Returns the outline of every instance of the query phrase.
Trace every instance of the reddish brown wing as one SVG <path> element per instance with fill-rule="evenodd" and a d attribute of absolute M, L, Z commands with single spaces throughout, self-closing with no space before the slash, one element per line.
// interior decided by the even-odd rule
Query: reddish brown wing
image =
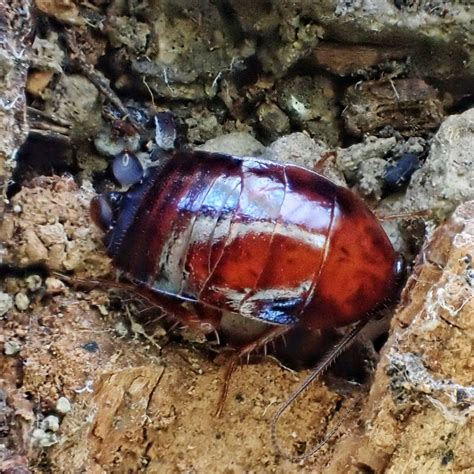
<path fill-rule="evenodd" d="M 279 324 L 293 324 L 303 315 L 304 324 L 313 327 L 334 326 L 361 316 L 362 309 L 370 309 L 385 297 L 384 284 L 391 281 L 388 269 L 393 262 L 393 250 L 376 220 L 364 204 L 350 193 L 317 174 L 295 166 L 284 165 L 251 158 L 242 159 L 220 154 L 194 152 L 175 154 L 156 169 L 151 171 L 149 177 L 126 194 L 115 224 L 106 237 L 110 253 L 116 264 L 134 280 L 145 284 L 159 292 L 164 291 L 180 297 L 189 297 L 208 305 Z M 361 296 L 368 302 L 354 307 L 354 300 Z M 383 258 L 383 264 L 374 269 L 373 260 Z M 360 281 L 368 275 L 367 284 Z"/>
<path fill-rule="evenodd" d="M 303 324 L 310 329 L 342 326 L 355 322 L 393 296 L 396 287 L 395 252 L 386 234 L 375 217 L 362 200 L 345 188 L 338 187 L 335 202 L 334 215 L 330 233 L 327 256 L 313 294 L 302 316 Z"/>

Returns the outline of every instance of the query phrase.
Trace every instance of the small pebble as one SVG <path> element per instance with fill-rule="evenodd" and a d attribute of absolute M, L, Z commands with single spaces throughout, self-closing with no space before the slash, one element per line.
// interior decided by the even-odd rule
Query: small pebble
<path fill-rule="evenodd" d="M 9 356 L 17 354 L 21 349 L 21 346 L 19 342 L 15 340 L 8 340 L 10 341 L 6 341 L 4 347 L 4 351 L 5 355 Z"/>
<path fill-rule="evenodd" d="M 28 297 L 25 293 L 20 292 L 15 295 L 15 305 L 19 311 L 25 311 L 28 307 L 30 303 L 30 301 Z"/>
<path fill-rule="evenodd" d="M 71 411 L 71 404 L 67 397 L 61 397 L 57 400 L 56 405 L 56 410 L 58 413 L 65 414 Z"/>
<path fill-rule="evenodd" d="M 32 431 L 32 440 L 34 445 L 41 447 L 48 447 L 53 445 L 57 443 L 57 438 L 55 434 L 51 432 L 47 432 L 42 429 L 38 428 Z"/>
<path fill-rule="evenodd" d="M 41 428 L 45 431 L 50 431 L 54 432 L 58 431 L 59 427 L 59 423 L 60 421 L 58 417 L 53 415 L 48 415 L 41 423 Z"/>
<path fill-rule="evenodd" d="M 290 128 L 290 122 L 288 117 L 276 104 L 270 103 L 263 103 L 257 110 L 257 117 L 261 128 L 264 133 L 269 139 L 274 140 L 278 139 L 281 136 L 289 132 Z"/>
<path fill-rule="evenodd" d="M 17 214 L 21 213 L 22 211 L 22 209 L 21 205 L 17 204 L 13 206 L 13 212 Z"/>
<path fill-rule="evenodd" d="M 25 280 L 27 286 L 30 291 L 36 291 L 41 287 L 42 283 L 42 278 L 38 275 L 29 275 Z"/>
<path fill-rule="evenodd" d="M 0 317 L 4 316 L 12 307 L 13 305 L 13 299 L 10 295 L 6 293 L 0 292 Z"/>
<path fill-rule="evenodd" d="M 65 284 L 60 280 L 56 278 L 52 277 L 48 277 L 45 282 L 46 288 L 47 293 L 52 294 L 54 294 L 61 293 L 65 287 Z"/>
<path fill-rule="evenodd" d="M 123 322 L 119 322 L 115 324 L 114 328 L 117 333 L 119 336 L 120 337 L 126 337 L 128 334 L 128 329 L 124 323 Z"/>
<path fill-rule="evenodd" d="M 100 303 L 97 307 L 99 311 L 102 316 L 106 316 L 110 313 L 109 312 L 106 306 L 101 304 Z"/>

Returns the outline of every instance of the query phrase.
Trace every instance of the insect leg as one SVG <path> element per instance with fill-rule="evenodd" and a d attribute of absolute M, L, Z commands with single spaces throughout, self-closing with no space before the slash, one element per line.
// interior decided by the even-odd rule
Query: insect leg
<path fill-rule="evenodd" d="M 119 282 L 100 280 L 85 280 L 77 278 L 73 278 L 54 272 L 54 276 L 74 286 L 80 286 L 90 288 L 102 287 L 119 289 L 134 294 L 176 318 L 181 323 L 187 326 L 197 329 L 205 334 L 214 332 L 219 322 L 215 311 L 210 310 L 196 314 L 194 306 L 196 303 L 194 300 L 188 301 L 181 299 L 163 292 L 156 291 L 146 286 L 128 282 Z M 191 306 L 186 308 L 185 304 Z"/>
<path fill-rule="evenodd" d="M 238 363 L 241 358 L 248 355 L 258 348 L 264 346 L 271 341 L 289 331 L 294 326 L 288 325 L 280 325 L 276 326 L 273 326 L 261 334 L 253 341 L 241 347 L 237 352 L 233 354 L 227 366 L 224 382 L 217 409 L 215 413 L 215 417 L 220 417 L 222 414 L 224 406 L 229 390 L 231 377 Z"/>
<path fill-rule="evenodd" d="M 414 220 L 419 219 L 423 217 L 429 218 L 432 214 L 431 210 L 428 209 L 416 211 L 389 213 L 386 211 L 382 211 L 375 209 L 373 212 L 377 219 L 381 221 L 400 220 Z"/>
<path fill-rule="evenodd" d="M 339 428 L 343 420 L 341 420 L 337 426 L 326 435 L 323 440 L 301 455 L 293 455 L 283 450 L 280 446 L 277 435 L 277 425 L 282 415 L 302 392 L 312 383 L 320 378 L 345 349 L 347 349 L 367 323 L 369 319 L 363 319 L 358 322 L 336 345 L 328 351 L 311 373 L 303 382 L 279 408 L 274 415 L 271 422 L 271 431 L 272 441 L 276 449 L 277 453 L 286 458 L 296 462 L 306 459 L 314 454 L 323 446 L 324 446 Z"/>

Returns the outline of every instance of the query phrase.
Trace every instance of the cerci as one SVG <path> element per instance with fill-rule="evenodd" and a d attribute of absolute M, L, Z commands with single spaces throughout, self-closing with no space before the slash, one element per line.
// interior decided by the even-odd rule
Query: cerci
<path fill-rule="evenodd" d="M 171 151 L 162 155 L 156 166 L 148 169 L 145 175 L 126 192 L 104 194 L 94 199 L 91 206 L 92 218 L 105 232 L 104 243 L 114 263 L 137 292 L 187 325 L 198 327 L 206 334 L 220 328 L 223 313 L 229 312 L 238 317 L 255 319 L 267 323 L 267 329 L 238 349 L 231 363 L 228 376 L 239 357 L 298 326 L 310 330 L 343 326 L 362 320 L 395 293 L 400 269 L 400 262 L 387 236 L 376 218 L 361 199 L 350 191 L 316 173 L 294 165 L 206 152 Z"/>

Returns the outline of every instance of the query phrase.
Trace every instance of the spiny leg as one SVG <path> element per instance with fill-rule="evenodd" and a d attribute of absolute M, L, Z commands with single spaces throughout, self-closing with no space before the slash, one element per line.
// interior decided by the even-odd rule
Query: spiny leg
<path fill-rule="evenodd" d="M 374 209 L 373 213 L 377 218 L 377 219 L 381 221 L 400 220 L 415 220 L 424 217 L 430 218 L 432 214 L 432 211 L 428 209 L 416 211 L 401 212 L 397 212 L 391 213 L 384 210 Z"/>
<path fill-rule="evenodd" d="M 296 462 L 306 459 L 314 454 L 325 445 L 328 441 L 340 427 L 344 418 L 326 435 L 322 441 L 301 455 L 292 455 L 281 448 L 277 438 L 276 428 L 280 418 L 283 414 L 300 394 L 312 383 L 320 378 L 335 361 L 343 351 L 348 348 L 368 322 L 368 319 L 363 319 L 358 322 L 349 332 L 344 335 L 340 341 L 325 354 L 309 376 L 303 382 L 278 409 L 274 415 L 271 422 L 271 431 L 272 441 L 277 452 L 284 457 Z"/>
<path fill-rule="evenodd" d="M 284 325 L 280 325 L 276 326 L 273 326 L 261 334 L 253 341 L 243 346 L 235 353 L 234 353 L 230 359 L 226 369 L 225 377 L 215 416 L 219 418 L 222 414 L 226 398 L 228 394 L 232 375 L 241 358 L 248 355 L 259 347 L 266 346 L 266 344 L 289 331 L 294 326 Z"/>
<path fill-rule="evenodd" d="M 200 317 L 191 309 L 184 307 L 181 300 L 175 296 L 162 293 L 156 291 L 143 285 L 139 285 L 129 282 L 119 282 L 99 280 L 87 280 L 69 277 L 59 273 L 54 272 L 54 275 L 60 279 L 74 286 L 81 286 L 89 288 L 104 287 L 119 289 L 134 294 L 176 318 L 178 321 L 186 326 L 197 329 L 205 334 L 211 333 L 215 331 L 219 323 L 219 315 L 214 311 L 200 311 Z M 190 301 L 191 305 L 195 305 L 195 301 Z"/>

